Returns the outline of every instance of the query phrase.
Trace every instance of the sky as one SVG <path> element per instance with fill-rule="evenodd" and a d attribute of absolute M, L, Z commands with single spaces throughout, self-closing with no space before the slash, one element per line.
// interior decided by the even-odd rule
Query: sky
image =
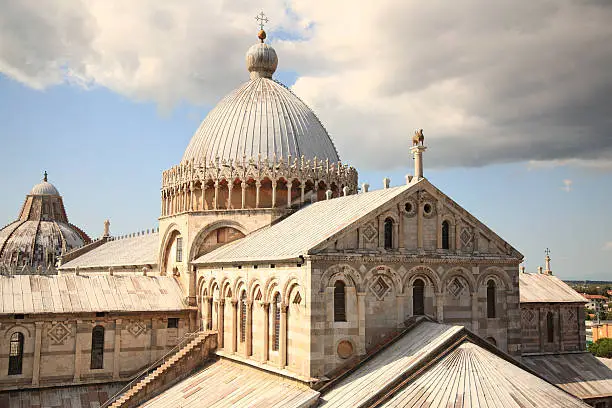
<path fill-rule="evenodd" d="M 44 170 L 63 196 L 70 220 L 94 237 L 101 235 L 104 219 L 111 219 L 111 230 L 116 236 L 156 227 L 160 209 L 161 172 L 180 162 L 184 150 L 204 116 L 222 97 L 248 79 L 244 61 L 245 50 L 256 41 L 255 15 L 263 9 L 269 17 L 268 40 L 280 56 L 276 79 L 291 87 L 317 114 L 332 137 L 343 161 L 358 168 L 361 181 L 382 189 L 382 177 L 390 176 L 393 185 L 403 184 L 405 174 L 413 172 L 409 146 L 414 128 L 423 128 L 428 149 L 424 157 L 425 177 L 524 254 L 528 272 L 543 264 L 544 250 L 550 247 L 553 273 L 565 279 L 612 279 L 612 219 L 609 211 L 612 192 L 612 3 L 606 0 L 541 0 L 537 2 L 466 0 L 461 2 L 396 0 L 359 3 L 335 0 L 263 0 L 255 5 L 247 1 L 184 0 L 180 2 L 149 0 L 0 0 L 0 225 L 15 220 L 26 194 L 41 178 Z"/>

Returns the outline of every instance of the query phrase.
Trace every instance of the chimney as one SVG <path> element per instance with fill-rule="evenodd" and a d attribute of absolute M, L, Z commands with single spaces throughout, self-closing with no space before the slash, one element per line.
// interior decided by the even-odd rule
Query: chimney
<path fill-rule="evenodd" d="M 521 273 L 525 273 L 525 266 L 521 266 L 520 269 Z"/>
<path fill-rule="evenodd" d="M 362 186 L 362 191 L 363 193 L 367 193 L 369 190 L 369 184 L 367 183 L 363 183 Z"/>
<path fill-rule="evenodd" d="M 550 275 L 552 275 L 552 271 L 550 267 L 550 261 L 551 259 L 549 255 L 550 254 L 550 250 L 547 248 L 545 251 L 546 255 L 545 260 L 545 274 Z"/>
<path fill-rule="evenodd" d="M 108 219 L 104 221 L 104 228 L 103 237 L 106 237 L 110 236 L 110 222 Z"/>
<path fill-rule="evenodd" d="M 383 187 L 384 189 L 388 189 L 390 185 L 390 181 L 392 181 L 387 177 L 386 176 L 383 180 Z"/>
<path fill-rule="evenodd" d="M 543 273 L 543 268 L 540 266 L 538 266 L 538 273 L 541 274 Z"/>

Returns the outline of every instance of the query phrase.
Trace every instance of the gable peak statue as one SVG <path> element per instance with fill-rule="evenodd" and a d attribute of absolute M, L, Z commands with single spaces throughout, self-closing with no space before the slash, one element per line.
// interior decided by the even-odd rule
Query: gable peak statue
<path fill-rule="evenodd" d="M 414 146 L 418 146 L 420 142 L 421 146 L 425 145 L 424 144 L 424 140 L 423 129 L 418 129 L 416 130 L 415 131 L 412 139 L 413 145 Z"/>

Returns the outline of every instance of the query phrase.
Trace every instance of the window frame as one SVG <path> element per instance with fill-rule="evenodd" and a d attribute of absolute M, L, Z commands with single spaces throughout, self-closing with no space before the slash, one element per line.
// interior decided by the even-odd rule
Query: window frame
<path fill-rule="evenodd" d="M 486 299 L 487 303 L 487 318 L 497 318 L 496 311 L 496 296 L 497 286 L 494 280 L 492 279 L 487 281 L 487 295 Z"/>
<path fill-rule="evenodd" d="M 25 341 L 25 337 L 22 332 L 17 331 L 10 336 L 9 350 L 8 376 L 17 375 L 21 375 L 23 372 L 23 357 Z M 14 352 L 14 346 L 16 350 Z"/>
<path fill-rule="evenodd" d="M 383 229 L 384 233 L 384 238 L 383 242 L 384 246 L 384 249 L 388 250 L 394 248 L 394 240 L 393 233 L 395 221 L 390 217 L 387 217 L 384 221 Z"/>
<path fill-rule="evenodd" d="M 180 318 L 174 317 L 169 317 L 167 320 L 167 328 L 170 329 L 177 329 L 179 328 L 179 324 Z"/>
<path fill-rule="evenodd" d="M 175 256 L 176 262 L 183 262 L 183 238 L 179 235 L 176 239 L 176 251 Z"/>
<path fill-rule="evenodd" d="M 442 249 L 446 250 L 450 250 L 450 224 L 448 220 L 444 220 L 441 225 L 441 233 Z"/>
<path fill-rule="evenodd" d="M 247 300 L 246 291 L 242 290 L 240 298 L 240 320 L 239 318 L 240 324 L 240 343 L 244 343 L 246 340 L 246 331 L 247 309 Z"/>
<path fill-rule="evenodd" d="M 418 316 L 425 315 L 425 287 L 426 285 L 424 280 L 420 278 L 416 278 L 412 285 L 413 291 L 413 315 Z M 419 294 L 418 298 L 416 295 L 415 290 L 418 288 Z M 417 284 L 418 281 L 421 284 Z M 418 303 L 420 300 L 420 305 Z M 419 311 L 422 313 L 417 313 Z M 420 306 L 419 308 L 416 307 Z"/>
<path fill-rule="evenodd" d="M 346 286 L 345 282 L 341 280 L 337 280 L 334 284 L 333 301 L 333 314 L 334 322 L 347 322 L 346 313 Z"/>
<path fill-rule="evenodd" d="M 554 316 L 553 312 L 549 311 L 548 311 L 546 315 L 546 319 L 547 339 L 547 343 L 554 343 Z"/>
<path fill-rule="evenodd" d="M 272 337 L 273 335 L 272 344 L 272 351 L 279 351 L 280 345 L 280 331 L 281 309 L 281 297 L 279 291 L 274 295 L 273 302 L 273 326 Z"/>
<path fill-rule="evenodd" d="M 103 369 L 104 363 L 104 352 L 105 334 L 105 330 L 104 326 L 100 325 L 96 325 L 92 330 L 91 341 L 91 345 L 90 368 L 92 370 Z"/>

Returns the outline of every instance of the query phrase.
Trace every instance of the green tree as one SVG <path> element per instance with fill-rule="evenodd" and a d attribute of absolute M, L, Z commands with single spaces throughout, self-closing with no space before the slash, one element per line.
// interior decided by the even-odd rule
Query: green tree
<path fill-rule="evenodd" d="M 612 338 L 602 338 L 588 346 L 588 351 L 598 357 L 612 358 Z"/>

